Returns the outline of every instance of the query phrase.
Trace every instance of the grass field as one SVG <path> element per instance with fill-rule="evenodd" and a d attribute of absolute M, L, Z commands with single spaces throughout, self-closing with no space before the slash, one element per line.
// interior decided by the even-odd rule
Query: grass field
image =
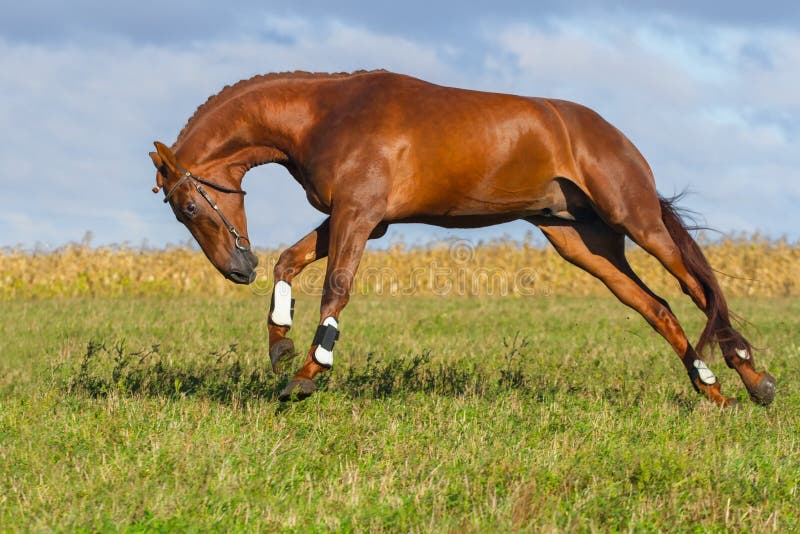
<path fill-rule="evenodd" d="M 542 296 L 497 298 L 385 297 L 358 295 L 343 314 L 335 366 L 316 395 L 301 403 L 281 405 L 274 399 L 287 378 L 272 376 L 266 354 L 266 297 L 204 299 L 196 296 L 51 299 L 17 298 L 0 305 L 0 530 L 263 531 L 328 531 L 497 532 L 525 530 L 797 531 L 800 525 L 800 395 L 795 380 L 800 370 L 800 302 L 795 298 L 735 298 L 731 306 L 752 322 L 744 330 L 760 349 L 755 358 L 779 380 L 776 402 L 767 409 L 749 403 L 739 380 L 718 357 L 710 364 L 727 391 L 745 401 L 737 410 L 721 411 L 692 390 L 677 357 L 643 320 L 611 298 Z M 319 301 L 303 296 L 298 302 L 293 338 L 304 347 L 312 337 Z M 671 299 L 693 338 L 700 331 L 701 315 L 684 299 Z"/>

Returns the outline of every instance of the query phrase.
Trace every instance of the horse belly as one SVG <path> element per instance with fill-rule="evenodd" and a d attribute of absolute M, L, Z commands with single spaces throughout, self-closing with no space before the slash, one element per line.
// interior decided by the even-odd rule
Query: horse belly
<path fill-rule="evenodd" d="M 552 154 L 545 150 L 531 150 L 500 159 L 496 157 L 474 162 L 470 165 L 439 166 L 435 165 L 421 166 L 406 172 L 406 178 L 395 182 L 390 209 L 396 217 L 422 216 L 477 216 L 516 213 L 530 215 L 552 211 L 563 204 L 563 194 L 554 180 L 560 176 Z"/>

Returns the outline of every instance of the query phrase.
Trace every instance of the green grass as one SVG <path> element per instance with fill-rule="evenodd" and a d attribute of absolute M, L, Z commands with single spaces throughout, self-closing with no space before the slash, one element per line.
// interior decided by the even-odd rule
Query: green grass
<path fill-rule="evenodd" d="M 0 530 L 263 531 L 468 531 L 551 530 L 788 531 L 800 529 L 800 395 L 794 381 L 800 369 L 800 303 L 795 299 L 736 300 L 731 306 L 752 322 L 744 330 L 760 349 L 755 358 L 779 380 L 776 402 L 767 409 L 750 404 L 739 380 L 718 357 L 710 364 L 727 391 L 745 402 L 736 410 L 722 411 L 697 396 L 670 347 L 636 315 L 611 298 L 399 298 L 355 297 L 343 315 L 335 367 L 321 383 L 321 391 L 303 403 L 281 405 L 274 398 L 286 380 L 269 372 L 265 323 L 267 298 L 246 299 L 144 298 L 9 301 L 0 311 Z M 303 348 L 312 337 L 319 302 L 301 298 L 292 335 Z M 687 303 L 675 301 L 675 309 L 689 332 L 699 333 L 702 316 Z"/>

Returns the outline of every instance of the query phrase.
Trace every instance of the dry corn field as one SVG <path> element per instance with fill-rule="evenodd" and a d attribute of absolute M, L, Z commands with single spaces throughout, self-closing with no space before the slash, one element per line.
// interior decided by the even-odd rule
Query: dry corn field
<path fill-rule="evenodd" d="M 123 247 L 92 248 L 79 245 L 69 245 L 51 252 L 33 253 L 10 249 L 0 252 L 0 299 L 45 297 L 179 295 L 209 295 L 242 296 L 267 293 L 271 290 L 272 268 L 279 256 L 280 250 L 261 250 L 258 280 L 249 287 L 237 286 L 224 280 L 199 251 L 183 248 L 147 251 Z M 424 246 L 410 247 L 395 245 L 383 250 L 369 250 L 362 260 L 355 286 L 356 294 L 461 296 L 470 295 L 608 295 L 607 290 L 595 279 L 564 261 L 553 249 L 530 242 L 497 241 L 475 246 L 468 241 L 456 240 Z M 717 270 L 727 296 L 798 296 L 800 292 L 795 276 L 800 268 L 800 245 L 756 237 L 705 243 L 704 250 L 712 266 Z M 632 248 L 627 254 L 634 269 L 656 293 L 671 297 L 681 292 L 676 281 L 651 257 L 639 248 Z M 326 264 L 323 260 L 308 267 L 293 284 L 300 294 L 319 295 Z"/>

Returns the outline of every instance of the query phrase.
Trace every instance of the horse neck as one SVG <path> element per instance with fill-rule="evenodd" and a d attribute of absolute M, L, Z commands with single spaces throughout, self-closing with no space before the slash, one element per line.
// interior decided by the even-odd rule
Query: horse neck
<path fill-rule="evenodd" d="M 210 166 L 222 161 L 229 167 L 240 169 L 242 175 L 253 167 L 272 162 L 297 166 L 299 149 L 306 132 L 313 126 L 316 94 L 314 84 L 271 81 L 260 87 L 233 94 L 203 112 L 186 136 L 176 143 L 176 156 L 188 166 Z"/>

